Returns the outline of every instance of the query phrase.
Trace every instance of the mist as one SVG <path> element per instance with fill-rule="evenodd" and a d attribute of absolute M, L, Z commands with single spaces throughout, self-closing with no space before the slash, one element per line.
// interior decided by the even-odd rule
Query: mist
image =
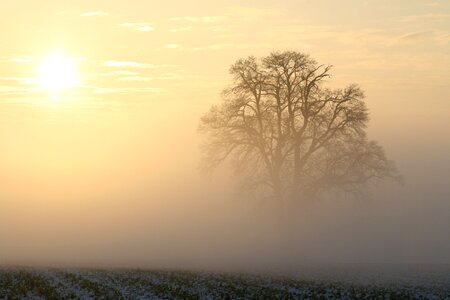
<path fill-rule="evenodd" d="M 236 192 L 233 176 L 225 167 L 210 178 L 201 173 L 198 167 L 199 147 L 198 120 L 201 110 L 179 125 L 171 115 L 171 107 L 158 109 L 163 115 L 166 108 L 167 115 L 156 127 L 153 120 L 148 121 L 145 113 L 131 122 L 118 119 L 106 128 L 123 128 L 111 136 L 103 136 L 104 124 L 89 124 L 91 135 L 85 136 L 85 123 L 57 121 L 37 128 L 18 120 L 15 128 L 22 126 L 20 133 L 2 132 L 2 165 L 13 164 L 15 173 L 2 171 L 0 232 L 2 264 L 15 265 L 92 266 L 204 269 L 237 268 L 267 268 L 317 263 L 449 263 L 450 243 L 447 237 L 450 211 L 448 179 L 450 175 L 449 142 L 444 118 L 422 123 L 417 117 L 406 118 L 402 123 L 385 121 L 385 128 L 370 128 L 369 134 L 383 144 L 403 175 L 405 185 L 383 182 L 372 187 L 370 197 L 362 199 L 343 197 L 302 204 L 288 227 L 282 227 L 270 206 Z M 7 140 L 22 144 L 14 159 L 4 156 L 8 150 Z M 45 126 L 62 134 L 43 136 L 38 133 Z M 32 160 L 35 155 L 46 161 L 31 168 L 27 160 Z M 79 131 L 83 132 L 83 137 L 75 135 Z M 143 126 L 135 130 L 136 123 Z"/>
<path fill-rule="evenodd" d="M 0 50 L 0 266 L 21 266 L 135 268 L 154 269 L 296 271 L 307 265 L 336 264 L 450 264 L 450 134 L 448 14 L 449 4 L 444 1 L 380 1 L 376 2 L 288 1 L 278 4 L 268 1 L 243 5 L 238 1 L 200 2 L 194 5 L 176 0 L 157 5 L 151 1 L 132 0 L 84 3 L 65 1 L 40 6 L 29 1 L 0 2 L 0 33 L 11 38 Z M 201 147 L 206 137 L 199 130 L 201 119 L 210 108 L 221 103 L 224 89 L 233 84 L 229 69 L 238 60 L 252 55 L 259 57 L 286 50 L 309 54 L 322 64 L 333 65 L 333 76 L 326 80 L 326 87 L 343 88 L 355 82 L 361 85 L 370 117 L 367 130 L 368 137 L 381 145 L 403 179 L 403 185 L 389 179 L 370 183 L 368 193 L 358 197 L 340 194 L 298 203 L 288 218 L 280 218 L 273 205 L 252 194 L 239 192 L 240 179 L 226 162 L 209 175 L 201 170 Z M 56 48 L 61 50 L 76 63 L 80 84 L 66 91 L 44 90 L 33 81 L 40 62 Z"/>

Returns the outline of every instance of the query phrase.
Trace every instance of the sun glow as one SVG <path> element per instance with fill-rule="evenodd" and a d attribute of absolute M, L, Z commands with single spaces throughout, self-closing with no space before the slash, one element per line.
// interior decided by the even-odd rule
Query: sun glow
<path fill-rule="evenodd" d="M 78 80 L 75 67 L 75 61 L 59 53 L 56 53 L 44 59 L 38 69 L 38 73 L 37 82 L 39 86 L 48 91 L 57 92 L 67 90 L 73 88 L 78 84 Z"/>

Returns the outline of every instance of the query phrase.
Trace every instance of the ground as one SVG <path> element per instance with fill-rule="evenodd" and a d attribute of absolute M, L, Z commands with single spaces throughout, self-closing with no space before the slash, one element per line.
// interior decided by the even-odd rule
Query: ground
<path fill-rule="evenodd" d="M 448 272 L 428 273 L 414 281 L 409 280 L 397 282 L 382 280 L 388 278 L 382 274 L 380 280 L 367 278 L 361 281 L 361 276 L 354 274 L 358 279 L 349 280 L 343 276 L 341 280 L 335 279 L 325 279 L 293 277 L 269 276 L 243 274 L 196 272 L 131 270 L 55 269 L 11 268 L 2 268 L 0 272 L 0 299 L 450 299 L 450 278 Z"/>

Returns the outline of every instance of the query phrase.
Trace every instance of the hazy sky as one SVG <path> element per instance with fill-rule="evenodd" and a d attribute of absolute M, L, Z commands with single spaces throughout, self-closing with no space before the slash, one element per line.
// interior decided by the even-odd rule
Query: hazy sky
<path fill-rule="evenodd" d="M 236 207 L 218 216 L 226 197 L 222 191 L 203 183 L 197 172 L 199 137 L 197 131 L 199 117 L 220 99 L 220 91 L 230 83 L 228 68 L 236 59 L 250 55 L 263 56 L 274 50 L 295 50 L 309 53 L 321 63 L 335 65 L 330 86 L 340 87 L 356 81 L 365 90 L 371 114 L 370 136 L 382 144 L 405 177 L 405 187 L 392 187 L 374 197 L 369 208 L 355 211 L 346 204 L 340 214 L 314 219 L 323 226 L 307 233 L 319 249 L 334 248 L 329 260 L 450 262 L 450 187 L 450 2 L 446 0 L 366 0 L 228 1 L 74 0 L 5 0 L 0 2 L 0 35 L 3 39 L 0 49 L 0 254 L 8 261 L 36 261 L 51 256 L 60 261 L 95 260 L 104 257 L 104 249 L 111 249 L 109 259 L 124 263 L 135 260 L 150 262 L 164 256 L 168 261 L 179 254 L 167 254 L 167 248 L 190 244 L 193 231 L 199 243 L 225 231 Z M 75 62 L 79 86 L 56 95 L 35 84 L 39 64 L 57 50 Z M 200 229 L 212 224 L 221 229 L 207 233 Z M 332 228 L 342 229 L 335 241 L 327 239 L 336 235 Z M 346 247 L 354 243 L 360 246 L 350 250 Z"/>

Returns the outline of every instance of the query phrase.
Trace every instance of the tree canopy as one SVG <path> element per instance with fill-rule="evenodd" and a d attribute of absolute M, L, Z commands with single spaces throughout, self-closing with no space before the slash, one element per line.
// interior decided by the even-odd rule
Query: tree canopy
<path fill-rule="evenodd" d="M 308 55 L 298 52 L 286 51 L 273 53 L 260 59 L 251 56 L 237 61 L 230 69 L 233 80 L 231 86 L 224 90 L 222 102 L 214 106 L 202 117 L 200 129 L 206 136 L 203 148 L 203 165 L 210 171 L 228 159 L 249 187 L 269 189 L 271 198 L 276 201 L 285 202 L 298 201 L 306 197 L 315 197 L 319 194 L 337 190 L 356 194 L 364 191 L 367 184 L 374 179 L 397 178 L 398 174 L 392 162 L 388 160 L 381 146 L 368 139 L 366 131 L 369 115 L 364 99 L 364 93 L 358 85 L 352 84 L 342 89 L 330 89 L 325 86 L 330 77 L 331 66 L 319 64 Z"/>

